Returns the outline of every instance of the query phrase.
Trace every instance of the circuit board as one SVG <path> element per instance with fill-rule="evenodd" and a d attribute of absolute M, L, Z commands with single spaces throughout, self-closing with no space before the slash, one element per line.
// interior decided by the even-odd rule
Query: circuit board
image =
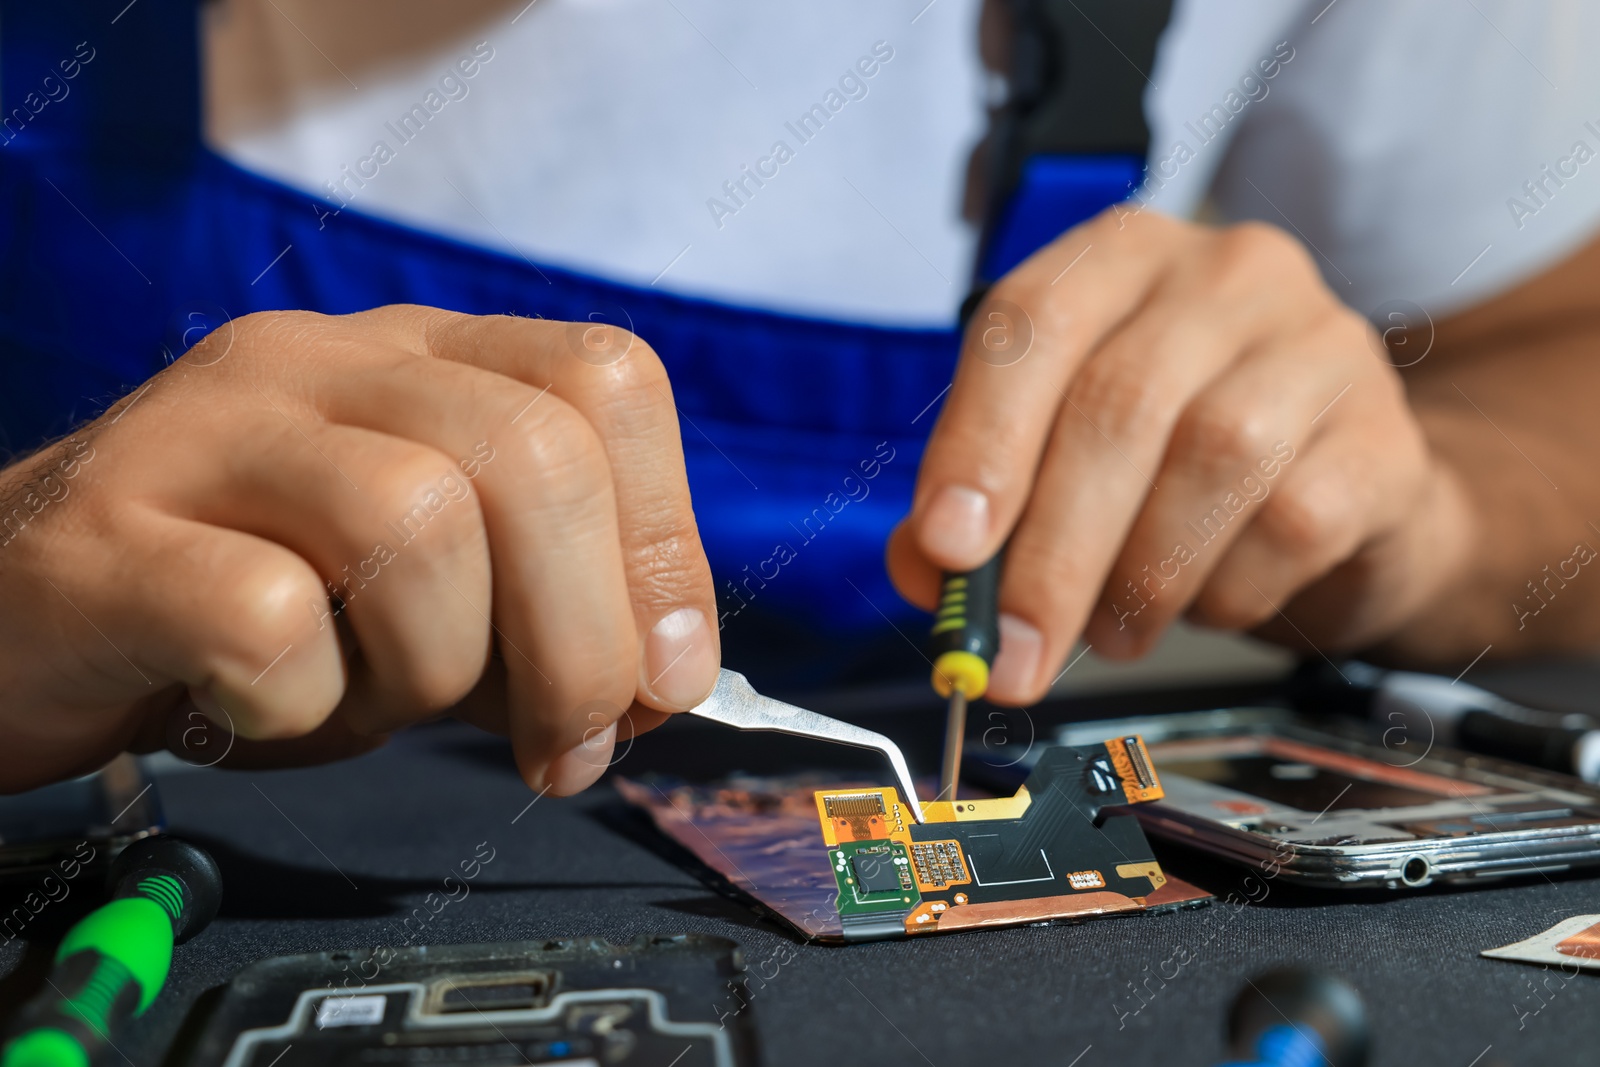
<path fill-rule="evenodd" d="M 916 824 L 896 788 L 833 778 L 735 778 L 705 786 L 660 779 L 616 779 L 617 788 L 714 874 L 755 899 L 809 938 L 824 941 L 871 941 L 934 933 L 1164 911 L 1207 902 L 1210 894 L 1164 873 L 1128 805 L 1160 799 L 1164 794 L 1141 738 L 1129 736 L 1089 745 L 1051 748 L 1043 754 L 1025 783 L 1011 797 L 923 803 L 926 822 Z"/>
<path fill-rule="evenodd" d="M 872 940 L 932 932 L 1034 922 L 1142 909 L 1168 881 L 1134 817 L 1106 809 L 1160 799 L 1163 792 L 1139 736 L 1129 736 L 1082 748 L 1059 747 L 1048 750 L 1013 798 L 924 803 L 925 823 L 914 822 L 894 787 L 815 792 L 817 814 L 838 889 L 836 905 L 845 941 Z"/>

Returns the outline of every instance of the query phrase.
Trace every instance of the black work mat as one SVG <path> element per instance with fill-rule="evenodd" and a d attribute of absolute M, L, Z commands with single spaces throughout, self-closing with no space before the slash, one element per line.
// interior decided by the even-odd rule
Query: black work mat
<path fill-rule="evenodd" d="M 191 1003 L 244 965 L 267 956 L 383 943 L 450 943 L 595 935 L 621 942 L 641 933 L 707 932 L 741 942 L 754 977 L 716 1009 L 749 1008 L 766 1064 L 1050 1064 L 1207 1064 L 1222 1060 L 1225 1010 L 1246 976 L 1285 962 L 1323 966 L 1352 982 L 1365 998 L 1374 1025 L 1377 1064 L 1545 1064 L 1600 1045 L 1600 974 L 1566 980 L 1533 967 L 1479 958 L 1479 950 L 1521 939 L 1573 914 L 1600 911 L 1600 880 L 1538 879 L 1486 889 L 1355 900 L 1299 894 L 1273 883 L 1261 904 L 1066 926 L 1002 930 L 845 947 L 807 946 L 687 872 L 606 785 L 575 799 L 535 798 L 513 773 L 507 746 L 461 725 L 417 730 L 354 762 L 301 770 L 265 772 L 172 771 L 159 778 L 172 830 L 213 850 L 228 883 L 223 913 L 208 930 L 178 950 L 170 986 L 119 1049 L 131 1067 L 155 1067 Z M 621 761 L 620 771 L 669 770 L 677 751 L 746 766 L 751 745 L 782 745 L 683 723 L 642 742 Z M 1263 893 L 1242 871 L 1179 859 L 1173 868 L 1218 893 Z M 0 994 L 9 1004 L 26 989 L 21 939 L 0 945 Z M 443 879 L 492 850 L 465 894 Z M 50 945 L 46 924 L 37 925 L 32 962 Z"/>

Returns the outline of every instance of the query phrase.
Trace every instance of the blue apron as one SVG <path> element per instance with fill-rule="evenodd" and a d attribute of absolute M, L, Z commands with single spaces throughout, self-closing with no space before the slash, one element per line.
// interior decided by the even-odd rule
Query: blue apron
<path fill-rule="evenodd" d="M 881 564 L 887 534 L 908 508 L 923 442 L 952 373 L 959 342 L 955 331 L 881 328 L 764 312 L 627 286 L 508 256 L 361 214 L 238 168 L 201 143 L 197 5 L 179 0 L 44 3 L 0 1 L 0 190 L 6 206 L 0 221 L 0 450 L 23 452 L 93 416 L 190 347 L 212 325 L 258 310 L 297 308 L 336 315 L 403 301 L 477 314 L 511 313 L 557 320 L 626 319 L 658 351 L 674 383 L 695 510 L 717 585 L 726 646 L 784 650 L 791 669 L 765 675 L 775 684 L 814 683 L 849 676 L 893 648 L 906 666 L 924 667 L 893 626 L 920 642 L 921 617 L 895 594 Z M 1034 245 L 1127 192 L 1121 173 L 1104 190 L 1055 209 Z"/>

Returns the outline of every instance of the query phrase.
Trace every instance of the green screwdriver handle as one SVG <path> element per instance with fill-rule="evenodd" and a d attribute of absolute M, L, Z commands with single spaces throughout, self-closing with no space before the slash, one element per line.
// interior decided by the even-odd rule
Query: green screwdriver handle
<path fill-rule="evenodd" d="M 215 915 L 221 899 L 221 877 L 213 860 L 203 850 L 174 838 L 157 836 L 129 844 L 111 868 L 112 900 L 84 917 L 68 931 L 56 953 L 46 989 L 23 1009 L 0 1058 L 0 1067 L 89 1067 L 110 1044 L 118 1027 L 150 1006 L 166 980 L 174 945 L 199 932 Z"/>

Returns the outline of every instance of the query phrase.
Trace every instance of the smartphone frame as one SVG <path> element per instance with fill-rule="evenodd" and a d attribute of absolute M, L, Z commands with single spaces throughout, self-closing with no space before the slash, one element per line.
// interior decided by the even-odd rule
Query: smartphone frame
<path fill-rule="evenodd" d="M 1287 881 L 1324 888 L 1414 889 L 1439 883 L 1463 885 L 1600 866 L 1600 790 L 1575 778 L 1438 746 L 1431 737 L 1385 737 L 1357 722 L 1315 720 L 1278 708 L 1232 708 L 1068 724 L 1057 729 L 1056 743 L 1078 745 L 1132 733 L 1143 735 L 1167 793 L 1166 800 L 1132 808 L 1148 833 L 1254 867 L 1271 864 Z M 1230 739 L 1275 754 L 1307 752 L 1306 745 L 1329 752 L 1344 770 L 1382 765 L 1408 784 L 1456 783 L 1430 803 L 1384 808 L 1346 808 L 1309 812 L 1263 797 L 1166 771 L 1162 764 Z M 1451 836 L 1405 837 L 1407 825 L 1474 826 Z M 1528 817 L 1541 809 L 1573 811 L 1571 825 L 1533 825 L 1561 821 Z"/>

